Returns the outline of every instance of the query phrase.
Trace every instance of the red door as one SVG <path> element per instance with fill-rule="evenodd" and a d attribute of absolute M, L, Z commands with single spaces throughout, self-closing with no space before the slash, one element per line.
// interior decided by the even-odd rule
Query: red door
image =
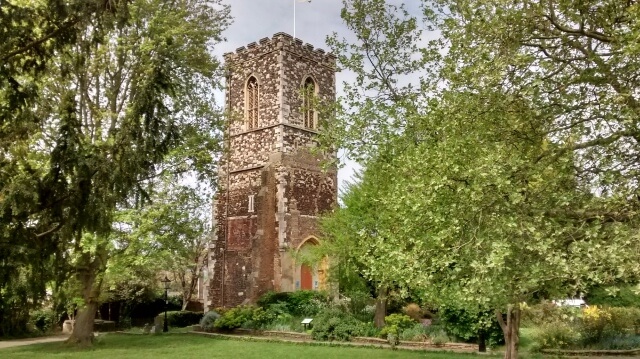
<path fill-rule="evenodd" d="M 302 264 L 304 265 L 301 265 L 301 289 L 304 290 L 309 290 L 313 289 L 312 284 L 313 277 L 312 274 L 311 268 L 306 265 Z"/>

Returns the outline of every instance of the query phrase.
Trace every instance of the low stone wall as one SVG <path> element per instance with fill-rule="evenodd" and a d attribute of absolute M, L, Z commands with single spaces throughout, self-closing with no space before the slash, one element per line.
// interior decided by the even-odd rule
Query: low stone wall
<path fill-rule="evenodd" d="M 454 343 L 434 344 L 427 342 L 405 341 L 400 341 L 399 346 L 406 347 L 419 348 L 426 349 L 449 350 L 455 351 L 474 352 L 478 352 L 478 345 L 474 344 L 462 343 Z M 371 337 L 354 337 L 351 342 L 360 343 L 383 345 L 388 344 L 388 341 L 383 339 Z"/>
<path fill-rule="evenodd" d="M 572 350 L 550 349 L 544 349 L 540 351 L 544 354 L 547 354 L 563 356 L 631 356 L 640 355 L 640 348 L 636 349 L 628 350 Z"/>
<path fill-rule="evenodd" d="M 275 331 L 264 331 L 263 330 L 262 335 L 272 337 L 276 337 L 289 339 L 306 340 L 312 340 L 311 334 L 297 332 Z"/>

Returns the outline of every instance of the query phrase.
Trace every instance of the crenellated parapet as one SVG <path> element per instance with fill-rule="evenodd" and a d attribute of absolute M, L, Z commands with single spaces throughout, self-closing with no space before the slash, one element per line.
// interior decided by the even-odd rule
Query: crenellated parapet
<path fill-rule="evenodd" d="M 305 43 L 301 40 L 283 32 L 278 32 L 270 38 L 266 37 L 259 40 L 259 42 L 252 42 L 245 46 L 237 48 L 235 52 L 224 53 L 224 57 L 226 64 L 249 61 L 264 56 L 281 49 L 289 53 L 320 65 L 335 68 L 336 58 L 332 53 L 328 53 L 320 48 L 316 48 L 311 44 Z"/>

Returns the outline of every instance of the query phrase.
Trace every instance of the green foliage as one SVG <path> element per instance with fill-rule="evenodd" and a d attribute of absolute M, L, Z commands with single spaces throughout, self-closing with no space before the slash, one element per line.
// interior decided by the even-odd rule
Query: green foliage
<path fill-rule="evenodd" d="M 489 312 L 474 313 L 466 310 L 443 307 L 438 312 L 440 325 L 442 325 L 448 335 L 455 337 L 466 342 L 478 342 L 478 337 L 482 331 L 488 346 L 494 346 L 499 345 L 504 343 L 504 337 L 503 332 L 495 317 L 495 313 Z"/>
<path fill-rule="evenodd" d="M 370 331 L 369 325 L 359 321 L 349 314 L 338 308 L 327 308 L 322 311 L 314 318 L 313 325 L 312 336 L 315 340 L 330 341 L 348 341 L 353 337 L 365 334 Z"/>
<path fill-rule="evenodd" d="M 238 306 L 230 309 L 223 313 L 214 323 L 214 327 L 223 330 L 232 330 L 241 327 L 247 323 L 253 320 L 254 313 L 255 307 L 247 305 L 248 306 Z"/>
<path fill-rule="evenodd" d="M 613 307 L 635 307 L 640 308 L 640 293 L 637 292 L 640 288 L 638 285 L 633 286 L 629 285 L 621 286 L 617 288 L 611 287 L 604 287 L 600 286 L 590 289 L 586 297 L 586 300 L 589 305 L 595 305 Z"/>
<path fill-rule="evenodd" d="M 263 308 L 269 308 L 277 314 L 283 313 L 287 313 L 293 316 L 312 316 L 316 314 L 328 304 L 328 295 L 323 292 L 308 290 L 302 290 L 293 292 L 266 292 L 256 303 Z"/>
<path fill-rule="evenodd" d="M 609 337 L 622 337 L 631 334 L 638 334 L 640 331 L 640 309 L 635 307 L 629 308 L 603 308 L 595 306 L 591 306 L 583 310 L 580 322 L 580 329 L 582 336 L 583 343 L 586 345 L 596 345 Z"/>
<path fill-rule="evenodd" d="M 2 3 L 0 33 L 6 35 L 2 47 L 0 78 L 0 230 L 0 257 L 13 259 L 0 264 L 0 336 L 19 331 L 25 316 L 17 306 L 25 306 L 24 311 L 37 308 L 45 296 L 45 283 L 53 283 L 55 295 L 64 286 L 78 290 L 68 300 L 82 294 L 83 305 L 99 299 L 109 260 L 128 248 L 115 243 L 127 227 L 115 213 L 124 209 L 141 209 L 157 189 L 155 179 L 167 173 L 175 174 L 174 180 L 193 174 L 202 183 L 212 184 L 214 176 L 215 159 L 220 150 L 220 111 L 214 106 L 213 91 L 219 84 L 219 63 L 209 51 L 221 39 L 220 33 L 228 25 L 229 9 L 218 1 L 179 1 L 137 0 L 132 1 L 51 1 Z M 147 252 L 143 249 L 132 259 L 123 260 L 124 266 L 145 259 Z"/>
<path fill-rule="evenodd" d="M 539 326 L 551 322 L 563 322 L 574 323 L 581 315 L 583 309 L 567 306 L 560 306 L 548 301 L 543 301 L 540 303 L 525 307 L 522 312 L 522 322 L 523 326 Z"/>
<path fill-rule="evenodd" d="M 364 166 L 364 171 L 343 197 L 344 207 L 332 214 L 324 227 L 330 240 L 343 244 L 336 252 L 354 263 L 367 280 L 419 291 L 423 301 L 437 306 L 454 304 L 472 313 L 485 310 L 515 313 L 520 305 L 543 296 L 561 298 L 585 291 L 596 283 L 636 282 L 640 275 L 638 228 L 640 221 L 638 186 L 634 177 L 638 167 L 636 139 L 640 137 L 640 70 L 637 20 L 640 8 L 634 3 L 606 0 L 593 7 L 576 0 L 541 2 L 519 0 L 512 2 L 444 0 L 434 2 L 422 1 L 422 11 L 413 13 L 382 0 L 354 0 L 346 2 L 341 14 L 355 41 L 333 37 L 328 40 L 341 68 L 355 72 L 354 80 L 346 84 L 340 105 L 322 140 L 327 148 L 343 148 Z M 434 30 L 437 35 L 429 42 L 422 29 Z M 507 345 L 507 358 L 514 358 L 516 345 Z M 455 335 L 470 337 L 461 326 Z M 459 318 L 456 322 L 472 324 L 473 319 Z M 518 326 L 517 313 L 511 325 Z"/>
<path fill-rule="evenodd" d="M 440 332 L 435 332 L 431 337 L 431 343 L 435 345 L 441 345 L 447 343 L 451 341 L 447 334 L 443 331 L 438 331 Z"/>
<path fill-rule="evenodd" d="M 204 331 L 208 332 L 212 332 L 213 331 L 215 327 L 215 323 L 220 317 L 220 315 L 215 311 L 210 310 L 203 316 L 200 322 L 200 326 L 202 327 Z"/>
<path fill-rule="evenodd" d="M 30 323 L 38 330 L 42 333 L 48 332 L 54 329 L 58 323 L 59 315 L 54 311 L 50 309 L 41 309 L 30 313 Z"/>
<path fill-rule="evenodd" d="M 429 328 L 419 323 L 415 323 L 412 327 L 404 329 L 400 334 L 400 341 L 424 341 L 428 339 L 431 331 L 426 328 Z"/>
<path fill-rule="evenodd" d="M 168 325 L 172 327 L 185 327 L 197 324 L 203 319 L 203 312 L 179 311 L 168 311 L 167 316 Z"/>
<path fill-rule="evenodd" d="M 416 323 L 416 321 L 407 315 L 403 314 L 395 313 L 389 315 L 385 317 L 385 324 L 388 326 L 394 326 L 400 331 L 413 327 Z"/>
<path fill-rule="evenodd" d="M 600 308 L 596 306 L 591 306 L 582 310 L 582 315 L 580 323 L 580 330 L 584 344 L 591 344 L 599 342 L 606 336 L 608 336 L 612 334 L 611 320 L 612 316 L 611 312 L 606 308 Z"/>
<path fill-rule="evenodd" d="M 625 350 L 640 349 L 640 335 L 621 335 L 609 336 L 598 342 L 596 348 L 602 350 Z"/>
<path fill-rule="evenodd" d="M 551 348 L 558 349 L 571 348 L 580 344 L 582 339 L 579 331 L 571 325 L 565 322 L 559 321 L 553 321 L 540 325 L 534 329 L 531 334 L 533 342 L 531 349 L 535 351 L 537 350 Z"/>
<path fill-rule="evenodd" d="M 617 334 L 633 333 L 640 336 L 640 308 L 636 307 L 613 307 L 607 309 L 611 315 L 610 323 L 612 331 Z"/>
<path fill-rule="evenodd" d="M 595 306 L 591 306 L 578 311 L 577 316 L 575 311 L 560 307 L 550 311 L 551 306 L 546 310 L 550 315 L 540 323 L 536 320 L 528 319 L 528 325 L 534 325 L 531 330 L 532 350 L 551 348 L 559 349 L 568 348 L 615 349 L 633 349 L 638 340 L 637 330 L 640 325 L 640 311 L 636 308 L 603 308 Z"/>

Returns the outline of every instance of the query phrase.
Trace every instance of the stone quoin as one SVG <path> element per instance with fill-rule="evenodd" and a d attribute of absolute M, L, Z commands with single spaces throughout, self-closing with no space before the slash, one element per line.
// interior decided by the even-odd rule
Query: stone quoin
<path fill-rule="evenodd" d="M 265 38 L 224 55 L 226 69 L 226 108 L 229 115 L 224 154 L 220 164 L 219 183 L 213 206 L 214 233 L 209 251 L 208 263 L 210 276 L 208 294 L 210 308 L 235 306 L 244 303 L 253 303 L 267 291 L 293 291 L 303 289 L 319 289 L 323 288 L 325 266 L 321 265 L 311 268 L 295 262 L 295 254 L 317 244 L 319 239 L 319 216 L 337 204 L 337 172 L 335 167 L 322 168 L 327 156 L 336 157 L 335 153 L 321 155 L 311 150 L 324 120 L 315 108 L 317 103 L 328 103 L 335 100 L 335 56 L 283 33 L 277 33 L 271 38 Z"/>

